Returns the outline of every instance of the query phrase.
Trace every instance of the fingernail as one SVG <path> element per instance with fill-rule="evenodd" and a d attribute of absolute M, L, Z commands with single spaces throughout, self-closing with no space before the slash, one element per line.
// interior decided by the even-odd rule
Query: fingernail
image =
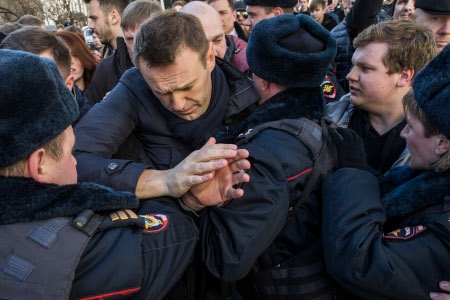
<path fill-rule="evenodd" d="M 430 298 L 432 299 L 436 299 L 440 296 L 439 295 L 438 293 L 431 292 L 429 295 Z"/>
<path fill-rule="evenodd" d="M 444 288 L 449 288 L 450 287 L 450 283 L 448 282 L 442 282 L 441 281 L 440 286 Z"/>

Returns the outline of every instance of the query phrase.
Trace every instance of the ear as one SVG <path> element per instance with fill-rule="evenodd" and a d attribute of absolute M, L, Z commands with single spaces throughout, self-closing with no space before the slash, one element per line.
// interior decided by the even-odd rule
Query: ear
<path fill-rule="evenodd" d="M 275 17 L 276 16 L 283 15 L 283 11 L 281 7 L 276 7 L 273 9 L 273 13 Z"/>
<path fill-rule="evenodd" d="M 215 52 L 214 47 L 212 42 L 208 42 L 207 60 L 207 67 L 211 73 L 214 68 L 215 68 L 216 61 L 215 56 Z"/>
<path fill-rule="evenodd" d="M 442 134 L 440 134 L 437 141 L 436 148 L 436 154 L 440 156 L 443 155 L 450 150 L 450 141 Z"/>
<path fill-rule="evenodd" d="M 110 24 L 115 25 L 120 25 L 121 20 L 121 16 L 120 15 L 117 11 L 118 10 L 112 10 L 108 16 Z"/>
<path fill-rule="evenodd" d="M 74 84 L 74 77 L 71 73 L 65 80 L 65 83 L 67 87 L 68 87 L 70 91 L 72 91 Z"/>
<path fill-rule="evenodd" d="M 237 21 L 236 20 L 236 10 L 233 10 L 232 14 L 233 18 L 233 22 Z"/>
<path fill-rule="evenodd" d="M 48 165 L 48 155 L 44 148 L 39 148 L 32 153 L 28 158 L 27 163 L 26 176 L 31 178 L 38 182 L 45 183 L 50 183 L 48 176 L 49 172 Z"/>
<path fill-rule="evenodd" d="M 397 82 L 397 85 L 398 87 L 411 86 L 412 84 L 413 77 L 415 73 L 413 69 L 409 68 L 404 68 Z"/>

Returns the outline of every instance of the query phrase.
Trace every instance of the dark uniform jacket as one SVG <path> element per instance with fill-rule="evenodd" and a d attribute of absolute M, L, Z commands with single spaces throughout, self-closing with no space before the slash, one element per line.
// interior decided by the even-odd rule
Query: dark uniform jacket
<path fill-rule="evenodd" d="M 89 88 L 86 93 L 86 97 L 90 100 L 91 105 L 102 101 L 106 94 L 114 88 L 125 71 L 133 67 L 133 63 L 132 63 L 128 53 L 124 39 L 121 37 L 116 38 L 117 48 L 114 53 L 101 60 L 94 73 Z"/>
<path fill-rule="evenodd" d="M 175 166 L 194 150 L 200 148 L 208 138 L 223 128 L 241 121 L 249 114 L 249 110 L 256 104 L 259 98 L 250 80 L 242 73 L 226 62 L 217 58 L 217 64 L 211 75 L 213 84 L 211 102 L 205 114 L 193 121 L 187 121 L 176 116 L 167 110 L 155 96 L 138 70 L 134 68 L 127 71 L 105 100 L 94 106 L 75 128 L 76 142 L 75 148 L 76 152 L 78 175 L 79 180 L 94 182 L 122 190 L 134 192 L 141 173 L 148 168 L 166 170 Z M 135 135 L 140 145 L 134 147 L 137 152 L 138 159 L 112 158 L 131 134 Z"/>
<path fill-rule="evenodd" d="M 82 299 L 92 297 L 96 299 L 160 299 L 180 277 L 190 262 L 198 239 L 198 231 L 192 220 L 180 211 L 171 199 L 150 200 L 145 206 L 145 217 L 138 217 L 130 210 L 116 210 L 137 207 L 138 201 L 131 193 L 119 192 L 95 184 L 85 183 L 74 185 L 59 186 L 39 183 L 31 179 L 12 177 L 8 178 L 0 177 L 0 238 L 0 259 L 2 263 L 0 270 L 0 299 Z M 90 230 L 92 222 L 90 220 L 102 220 L 95 231 Z M 74 249 L 79 249 L 70 256 L 65 256 Z M 79 245 L 85 239 L 87 244 Z M 88 224 L 84 227 L 74 225 Z"/>
<path fill-rule="evenodd" d="M 290 221 L 287 218 L 289 210 L 300 197 L 305 184 L 312 171 L 313 161 L 308 147 L 295 137 L 286 131 L 271 129 L 262 130 L 251 138 L 246 138 L 256 126 L 273 121 L 298 118 L 317 119 L 324 115 L 324 101 L 320 88 L 316 89 L 289 89 L 279 93 L 263 103 L 242 123 L 228 132 L 218 135 L 219 140 L 228 139 L 242 132 L 243 136 L 237 139 L 238 147 L 249 150 L 252 168 L 248 171 L 251 181 L 242 185 L 245 192 L 243 197 L 231 201 L 223 207 L 208 207 L 202 212 L 200 230 L 200 244 L 204 263 L 213 275 L 226 283 L 244 278 L 252 269 L 256 273 L 248 275 L 259 282 L 258 287 L 259 297 L 273 299 L 281 295 L 289 295 L 295 299 L 313 299 L 316 295 L 330 297 L 330 283 L 321 263 L 320 227 L 321 221 L 321 204 L 317 185 Z M 280 275 L 279 279 L 268 283 L 264 278 Z M 311 289 L 307 290 L 301 280 L 309 281 Z M 287 261 L 300 257 L 299 262 L 292 265 Z M 245 284 L 243 290 L 248 291 L 252 288 Z"/>
<path fill-rule="evenodd" d="M 432 171 L 414 172 L 407 167 L 401 167 L 390 171 L 390 176 L 382 186 L 382 190 L 388 192 L 381 198 L 377 179 L 368 172 L 356 169 L 345 168 L 339 170 L 327 178 L 323 187 L 323 239 L 327 270 L 347 291 L 363 299 L 429 299 L 428 292 L 439 291 L 438 282 L 450 278 L 450 199 L 446 196 L 450 195 L 450 172 L 436 173 Z"/>

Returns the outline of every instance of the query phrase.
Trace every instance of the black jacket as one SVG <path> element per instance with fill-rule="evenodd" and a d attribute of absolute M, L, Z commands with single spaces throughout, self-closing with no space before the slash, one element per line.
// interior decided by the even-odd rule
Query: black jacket
<path fill-rule="evenodd" d="M 323 269 L 319 270 L 322 261 L 320 239 L 321 210 L 319 186 L 317 185 L 289 222 L 287 216 L 289 210 L 299 198 L 306 182 L 311 174 L 313 163 L 308 147 L 288 132 L 267 128 L 249 139 L 245 135 L 237 139 L 238 147 L 249 150 L 252 168 L 248 171 L 251 181 L 242 185 L 245 192 L 244 196 L 230 202 L 224 206 L 206 208 L 201 214 L 200 243 L 204 263 L 213 275 L 226 282 L 242 279 L 253 269 L 257 273 L 247 275 L 258 281 L 259 297 L 272 299 L 276 296 L 285 295 L 286 291 L 282 291 L 286 285 L 298 285 L 298 290 L 302 289 L 302 277 L 306 274 L 297 275 L 295 270 L 312 268 L 314 264 L 314 278 L 308 278 L 313 285 L 319 282 L 322 288 L 329 289 L 328 278 Z M 251 133 L 256 126 L 272 121 L 301 118 L 318 119 L 324 115 L 324 101 L 320 88 L 316 90 L 289 89 L 279 93 L 258 106 L 244 122 L 226 132 L 218 135 L 218 140 L 229 140 L 241 133 Z M 263 290 L 264 279 L 271 271 L 289 275 L 283 279 L 275 280 L 268 285 L 275 285 L 275 290 Z M 308 292 L 302 292 L 303 295 L 295 294 L 296 299 L 311 299 L 314 288 Z M 287 262 L 300 257 L 302 261 L 291 265 Z M 249 291 L 250 287 L 245 284 L 243 290 Z"/>
<path fill-rule="evenodd" d="M 119 209 L 132 208 L 138 206 L 138 200 L 130 193 L 114 191 L 108 188 L 89 183 L 61 186 L 38 183 L 31 179 L 0 177 L 0 235 L 2 239 L 0 246 L 0 258 L 2 262 L 9 261 L 12 256 L 28 262 L 34 266 L 26 277 L 19 280 L 16 276 L 21 273 L 8 272 L 13 264 L 5 264 L 5 268 L 0 269 L 0 299 L 34 299 L 39 298 L 36 291 L 49 298 L 56 294 L 62 294 L 54 288 L 62 285 L 70 299 L 77 299 L 89 297 L 124 299 L 160 299 L 181 276 L 191 260 L 198 237 L 198 232 L 192 220 L 181 212 L 174 203 L 174 199 L 162 199 L 149 201 L 145 205 L 146 218 L 136 216 L 130 211 L 114 212 Z M 34 234 L 34 238 L 30 238 L 36 230 L 53 231 L 63 216 L 72 219 L 87 209 L 99 213 L 104 219 L 81 253 L 75 253 L 74 264 L 67 266 L 65 261 L 58 263 L 65 251 L 54 253 L 53 249 L 63 247 L 76 248 L 75 240 L 66 238 L 76 236 L 72 231 L 79 231 L 68 224 L 57 232 L 55 241 L 44 247 L 34 241 L 47 242 L 41 236 L 53 236 L 46 234 Z M 20 232 L 19 228 L 30 225 L 29 234 L 2 236 L 6 232 Z M 72 271 L 62 278 L 55 278 L 52 269 L 56 268 L 58 272 L 65 268 Z M 113 220 L 113 215 L 117 213 L 117 220 Z M 24 288 L 20 289 L 22 283 Z"/>
<path fill-rule="evenodd" d="M 407 166 L 391 170 L 388 180 L 381 186 L 388 186 L 387 193 L 381 198 L 377 179 L 368 172 L 356 169 L 345 168 L 339 170 L 326 179 L 323 188 L 323 239 L 327 270 L 346 290 L 363 299 L 429 299 L 428 292 L 439 291 L 438 282 L 450 278 L 450 221 L 450 199 L 446 196 L 450 195 L 450 172 L 436 173 L 432 171 L 420 172 L 412 172 Z"/>
<path fill-rule="evenodd" d="M 102 101 L 106 94 L 114 88 L 125 71 L 131 68 L 133 65 L 129 56 L 124 39 L 121 37 L 116 38 L 117 48 L 113 54 L 101 60 L 94 73 L 88 91 L 86 92 L 86 96 L 92 105 L 101 101 Z"/>
<path fill-rule="evenodd" d="M 100 183 L 121 190 L 134 192 L 138 179 L 143 171 L 147 168 L 166 170 L 175 166 L 183 159 L 194 150 L 200 148 L 208 138 L 223 128 L 239 122 L 246 117 L 259 98 L 250 80 L 243 74 L 228 63 L 217 58 L 217 64 L 212 73 L 213 87 L 211 103 L 204 115 L 194 121 L 187 121 L 176 116 L 169 112 L 154 95 L 139 71 L 135 68 L 128 70 L 122 77 L 118 85 L 111 92 L 105 100 L 94 106 L 75 128 L 77 168 L 79 180 Z M 137 152 L 133 157 L 138 156 L 138 160 L 123 159 L 124 155 L 117 157 L 117 152 L 131 134 L 135 134 L 140 145 L 134 147 Z"/>

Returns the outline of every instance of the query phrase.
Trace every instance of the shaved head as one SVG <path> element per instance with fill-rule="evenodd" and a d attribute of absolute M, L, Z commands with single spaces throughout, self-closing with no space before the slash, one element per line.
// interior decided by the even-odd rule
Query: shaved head
<path fill-rule="evenodd" d="M 216 10 L 211 6 L 201 1 L 194 1 L 186 4 L 180 11 L 196 16 L 201 22 L 206 36 L 209 42 L 212 42 L 215 50 L 215 55 L 221 58 L 224 58 L 226 51 L 226 43 L 225 36 L 222 23 L 220 16 Z"/>

